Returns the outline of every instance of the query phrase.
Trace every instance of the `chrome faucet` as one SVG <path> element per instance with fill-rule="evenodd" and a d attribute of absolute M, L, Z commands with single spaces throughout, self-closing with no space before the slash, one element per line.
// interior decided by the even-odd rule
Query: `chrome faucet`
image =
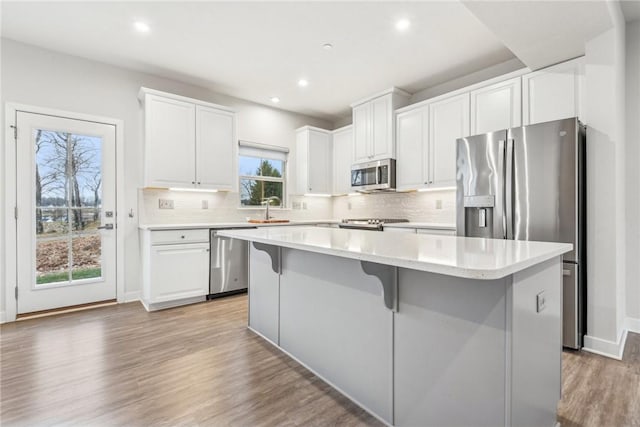
<path fill-rule="evenodd" d="M 261 204 L 266 206 L 265 216 L 265 220 L 268 220 L 272 218 L 269 213 L 269 207 L 271 203 L 271 201 L 276 201 L 281 202 L 280 198 L 276 196 L 272 196 L 267 198 L 266 198 L 261 201 Z"/>

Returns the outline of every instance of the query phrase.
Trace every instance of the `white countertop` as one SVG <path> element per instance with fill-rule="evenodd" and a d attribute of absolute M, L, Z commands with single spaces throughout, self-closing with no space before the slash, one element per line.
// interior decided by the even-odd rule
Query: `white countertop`
<path fill-rule="evenodd" d="M 372 231 L 315 227 L 277 227 L 273 228 L 238 230 L 225 230 L 218 233 L 223 236 L 289 248 L 354 259 L 465 278 L 480 279 L 498 279 L 571 251 L 573 245 L 564 243 L 537 242 L 413 234 L 376 232 Z"/>
<path fill-rule="evenodd" d="M 394 223 L 384 224 L 384 228 L 404 228 L 427 229 L 456 230 L 456 224 L 433 223 L 419 222 L 407 222 L 403 223 Z"/>
<path fill-rule="evenodd" d="M 187 229 L 214 229 L 237 228 L 269 227 L 278 226 L 298 226 L 322 224 L 336 224 L 340 221 L 334 220 L 293 220 L 287 223 L 250 223 L 246 221 L 244 222 L 222 222 L 200 223 L 190 223 L 150 224 L 139 224 L 139 228 L 145 230 L 164 230 Z"/>

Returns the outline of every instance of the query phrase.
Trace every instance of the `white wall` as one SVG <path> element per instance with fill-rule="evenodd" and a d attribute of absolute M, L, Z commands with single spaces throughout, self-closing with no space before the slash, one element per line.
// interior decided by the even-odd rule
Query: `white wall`
<path fill-rule="evenodd" d="M 627 206 L 627 251 L 626 316 L 635 320 L 636 332 L 640 332 L 640 284 L 640 167 L 640 19 L 627 24 L 626 33 L 626 49 L 627 53 L 626 64 L 626 127 L 627 145 L 626 158 Z"/>
<path fill-rule="evenodd" d="M 1 103 L 14 102 L 120 119 L 124 121 L 125 155 L 125 179 L 126 197 L 125 206 L 119 208 L 122 213 L 134 208 L 137 217 L 127 220 L 125 231 L 125 288 L 127 293 L 138 291 L 140 281 L 137 228 L 138 189 L 142 184 L 142 132 L 141 111 L 137 97 L 138 89 L 143 86 L 213 102 L 235 108 L 237 112 L 238 134 L 239 139 L 289 147 L 292 151 L 291 158 L 295 159 L 295 140 L 294 129 L 307 124 L 330 129 L 332 123 L 271 108 L 211 92 L 202 88 L 183 83 L 46 50 L 9 40 L 1 39 Z M 0 310 L 4 311 L 5 287 L 3 282 L 0 292 Z M 2 216 L 5 212 L 5 198 L 2 192 Z M 8 251 L 2 238 L 1 254 Z M 0 152 L 4 153 L 4 137 Z M 4 176 L 4 170 L 0 170 L 0 176 Z M 247 215 L 239 214 L 239 219 Z M 4 225 L 4 216 L 0 220 Z"/>
<path fill-rule="evenodd" d="M 625 255 L 625 177 L 624 173 L 625 151 L 625 92 L 625 31 L 624 20 L 617 4 L 613 4 L 611 12 L 614 27 L 586 44 L 586 98 L 588 123 L 587 146 L 587 209 L 588 269 L 587 336 L 584 346 L 601 351 L 605 351 L 619 341 L 623 329 L 624 311 Z"/>

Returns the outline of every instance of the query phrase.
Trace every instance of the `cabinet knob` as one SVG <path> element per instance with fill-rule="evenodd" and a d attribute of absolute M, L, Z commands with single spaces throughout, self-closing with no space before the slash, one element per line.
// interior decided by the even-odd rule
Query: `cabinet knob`
<path fill-rule="evenodd" d="M 181 235 L 181 238 L 184 239 L 185 237 L 185 235 Z"/>
<path fill-rule="evenodd" d="M 196 184 L 196 182 L 194 181 L 192 181 L 192 184 Z"/>
<path fill-rule="evenodd" d="M 201 182 L 199 181 L 196 183 L 199 185 L 201 185 Z"/>

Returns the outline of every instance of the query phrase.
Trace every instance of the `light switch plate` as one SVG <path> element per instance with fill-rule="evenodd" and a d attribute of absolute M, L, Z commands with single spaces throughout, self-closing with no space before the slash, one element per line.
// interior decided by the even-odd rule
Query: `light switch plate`
<path fill-rule="evenodd" d="M 202 209 L 208 209 L 208 200 L 202 200 Z"/>
<path fill-rule="evenodd" d="M 174 201 L 171 199 L 159 199 L 159 209 L 174 209 Z"/>
<path fill-rule="evenodd" d="M 542 291 L 536 295 L 536 312 L 539 313 L 543 311 L 546 307 L 546 301 L 544 291 Z"/>

